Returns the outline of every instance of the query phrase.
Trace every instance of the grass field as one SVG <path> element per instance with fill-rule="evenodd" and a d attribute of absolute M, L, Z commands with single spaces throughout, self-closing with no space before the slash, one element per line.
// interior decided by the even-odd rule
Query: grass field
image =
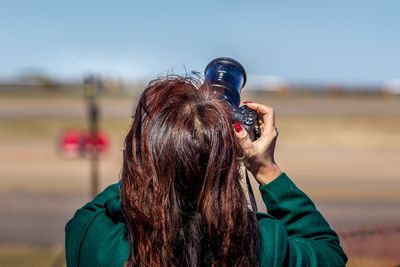
<path fill-rule="evenodd" d="M 310 195 L 335 228 L 342 230 L 367 224 L 400 223 L 400 99 L 379 97 L 344 97 L 306 96 L 298 97 L 248 94 L 245 99 L 254 100 L 273 106 L 276 110 L 279 135 L 276 156 L 278 163 L 301 188 Z M 5 219 L 0 220 L 0 266 L 51 266 L 57 258 L 63 245 L 63 226 L 77 208 L 89 199 L 89 159 L 64 159 L 57 151 L 58 138 L 65 129 L 87 128 L 85 101 L 77 97 L 58 97 L 32 97 L 0 96 L 0 103 L 0 178 L 0 217 Z M 101 158 L 100 166 L 101 188 L 118 180 L 121 165 L 121 155 L 123 139 L 129 127 L 131 114 L 135 102 L 133 98 L 101 98 L 102 118 L 101 127 L 108 134 L 111 144 L 111 150 Z"/>

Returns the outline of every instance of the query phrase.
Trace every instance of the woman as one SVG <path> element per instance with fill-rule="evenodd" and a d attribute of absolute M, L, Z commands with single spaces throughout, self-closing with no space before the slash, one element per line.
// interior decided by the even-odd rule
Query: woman
<path fill-rule="evenodd" d="M 121 181 L 108 187 L 93 200 L 77 211 L 66 227 L 66 254 L 68 266 L 297 266 L 344 266 L 347 259 L 339 244 L 339 239 L 307 196 L 296 187 L 274 162 L 274 151 L 277 134 L 274 122 L 274 113 L 271 108 L 257 103 L 246 103 L 250 108 L 258 112 L 261 121 L 262 137 L 253 143 L 239 123 L 232 124 L 228 105 L 206 84 L 202 85 L 194 78 L 172 76 L 152 81 L 141 96 L 134 117 L 132 126 L 126 137 Z M 250 211 L 241 184 L 241 176 L 239 170 L 241 162 L 245 164 L 260 185 L 261 194 L 268 209 L 268 214 Z"/>

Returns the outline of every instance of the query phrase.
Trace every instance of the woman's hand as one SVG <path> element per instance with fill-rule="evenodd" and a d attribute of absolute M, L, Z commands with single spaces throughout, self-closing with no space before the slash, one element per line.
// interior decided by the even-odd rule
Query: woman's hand
<path fill-rule="evenodd" d="M 260 126 L 261 130 L 261 134 L 260 138 L 253 142 L 251 140 L 248 134 L 240 123 L 236 122 L 234 125 L 235 132 L 238 137 L 245 152 L 245 164 L 247 168 L 254 176 L 259 184 L 262 185 L 269 183 L 280 175 L 281 171 L 275 162 L 274 157 L 274 153 L 276 141 L 278 134 L 277 128 L 275 126 L 275 121 L 274 110 L 270 107 L 261 104 L 250 102 L 245 102 L 248 107 L 258 113 L 258 116 L 261 120 Z"/>

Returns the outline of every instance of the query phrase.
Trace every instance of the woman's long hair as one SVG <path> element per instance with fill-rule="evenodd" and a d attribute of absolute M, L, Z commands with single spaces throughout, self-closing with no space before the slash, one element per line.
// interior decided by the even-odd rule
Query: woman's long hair
<path fill-rule="evenodd" d="M 140 99 L 136 109 L 132 126 L 125 140 L 121 195 L 123 213 L 126 220 L 131 248 L 127 266 L 258 266 L 260 241 L 258 226 L 255 214 L 249 209 L 240 181 L 240 159 L 243 155 L 243 151 L 234 133 L 227 104 L 217 96 L 210 86 L 205 84 L 200 86 L 200 82 L 194 77 L 167 76 L 150 82 Z"/>

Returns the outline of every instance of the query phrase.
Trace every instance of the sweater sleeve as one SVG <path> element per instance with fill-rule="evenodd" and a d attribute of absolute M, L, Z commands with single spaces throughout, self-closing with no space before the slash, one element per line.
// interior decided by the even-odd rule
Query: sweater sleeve
<path fill-rule="evenodd" d="M 347 257 L 340 246 L 338 235 L 332 230 L 327 222 L 316 208 L 311 199 L 294 184 L 284 172 L 280 176 L 270 183 L 259 187 L 264 202 L 267 207 L 268 214 L 257 213 L 262 239 L 261 266 L 344 266 L 347 261 Z"/>

